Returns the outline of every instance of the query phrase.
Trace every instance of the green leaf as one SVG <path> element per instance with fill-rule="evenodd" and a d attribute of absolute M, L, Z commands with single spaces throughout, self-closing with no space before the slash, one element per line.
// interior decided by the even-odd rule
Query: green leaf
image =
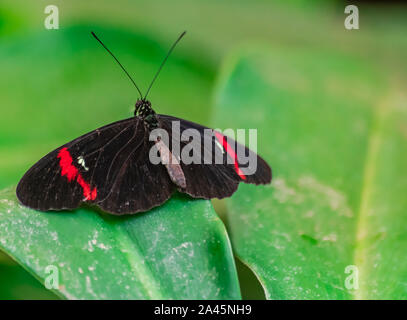
<path fill-rule="evenodd" d="M 266 47 L 243 51 L 229 60 L 220 83 L 214 124 L 225 127 L 258 129 L 258 153 L 266 158 L 273 170 L 272 184 L 264 187 L 241 185 L 236 195 L 228 201 L 228 214 L 232 243 L 239 258 L 255 272 L 264 287 L 268 299 L 407 299 L 407 260 L 405 256 L 407 249 L 407 165 L 407 108 L 401 103 L 406 100 L 402 79 L 396 79 L 400 90 L 388 84 L 386 75 L 374 70 L 373 66 L 355 57 L 322 50 L 278 49 Z"/>
<path fill-rule="evenodd" d="M 233 256 L 227 234 L 223 224 L 214 211 L 210 202 L 205 200 L 194 200 L 183 195 L 177 194 L 162 206 L 145 213 L 124 217 L 115 217 L 84 208 L 71 212 L 41 212 L 32 210 L 22 206 L 17 202 L 14 190 L 9 189 L 0 193 L 0 248 L 16 260 L 43 283 L 45 278 L 54 273 L 46 270 L 49 265 L 57 267 L 59 274 L 59 289 L 55 290 L 58 295 L 70 299 L 241 299 L 240 292 Z"/>

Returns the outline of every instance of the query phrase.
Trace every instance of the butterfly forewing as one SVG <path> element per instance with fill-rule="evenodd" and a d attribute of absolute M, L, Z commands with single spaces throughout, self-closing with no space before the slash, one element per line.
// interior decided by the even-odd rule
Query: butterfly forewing
<path fill-rule="evenodd" d="M 101 155 L 104 146 L 107 146 L 116 140 L 120 133 L 130 129 L 134 120 L 133 118 L 114 123 L 101 128 L 84 135 L 58 148 L 47 155 L 30 168 L 20 181 L 17 187 L 17 196 L 22 203 L 32 208 L 43 210 L 55 210 L 76 208 L 85 197 L 84 193 L 88 191 L 86 186 L 93 190 L 96 184 L 92 182 L 92 178 L 97 176 L 97 168 L 100 167 L 100 159 L 107 159 Z M 99 190 L 96 186 L 96 195 L 103 194 L 103 190 Z"/>
<path fill-rule="evenodd" d="M 240 182 L 255 184 L 268 184 L 271 180 L 271 169 L 262 158 L 237 142 L 231 138 L 227 138 L 218 132 L 198 124 L 189 121 L 166 115 L 158 115 L 162 127 L 170 134 L 170 145 L 173 141 L 181 145 L 180 151 L 188 144 L 197 144 L 195 150 L 201 150 L 200 163 L 193 163 L 187 164 L 181 160 L 181 166 L 186 179 L 186 189 L 177 188 L 182 192 L 184 192 L 194 197 L 209 199 L 212 198 L 222 198 L 231 196 L 236 190 Z M 257 163 L 257 169 L 254 174 L 249 175 L 245 175 L 241 168 L 244 167 L 244 160 L 239 157 L 238 146 L 244 150 L 246 156 L 256 157 Z M 190 141 L 181 141 L 180 137 L 172 135 L 173 121 L 179 121 L 180 125 L 180 135 L 188 129 L 196 129 L 199 137 Z M 208 163 L 203 162 L 205 158 L 209 159 Z M 221 161 L 218 160 L 220 155 Z"/>
<path fill-rule="evenodd" d="M 160 204 L 170 197 L 173 188 L 161 165 L 144 167 L 140 159 L 148 160 L 148 153 L 151 145 L 145 144 L 147 132 L 142 121 L 135 117 L 114 123 L 91 132 L 72 141 L 51 152 L 35 164 L 24 176 L 20 181 L 17 188 L 17 196 L 23 204 L 32 208 L 42 210 L 56 210 L 77 208 L 81 202 L 94 203 L 109 212 L 118 214 L 143 211 Z M 153 196 L 149 201 L 143 200 L 146 194 L 139 194 L 145 189 L 158 187 L 161 193 L 159 196 Z M 152 185 L 140 187 L 140 172 L 144 173 L 141 178 Z M 150 173 L 150 178 L 158 174 L 160 179 L 148 179 Z"/>
<path fill-rule="evenodd" d="M 153 164 L 149 159 L 149 153 L 155 142 L 149 141 L 149 131 L 141 124 L 142 129 L 137 130 L 137 135 L 124 145 L 116 156 L 115 161 L 111 163 L 107 181 L 109 191 L 107 195 L 98 200 L 98 205 L 105 211 L 116 214 L 126 214 L 139 212 L 148 210 L 163 203 L 170 198 L 171 194 L 176 190 L 168 175 L 165 168 L 162 164 Z"/>

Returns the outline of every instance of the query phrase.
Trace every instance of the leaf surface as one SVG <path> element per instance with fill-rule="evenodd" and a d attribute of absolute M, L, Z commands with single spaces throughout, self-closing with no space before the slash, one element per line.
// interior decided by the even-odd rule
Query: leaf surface
<path fill-rule="evenodd" d="M 127 217 L 117 217 L 96 212 L 89 208 L 83 208 L 70 212 L 39 212 L 20 206 L 15 197 L 14 190 L 10 189 L 2 191 L 0 198 L 0 248 L 16 260 L 43 283 L 47 277 L 55 275 L 56 269 L 59 276 L 59 288 L 54 291 L 59 295 L 69 299 L 240 299 L 240 291 L 233 257 L 227 234 L 223 224 L 217 216 L 210 202 L 203 200 L 194 200 L 182 195 L 176 195 L 162 206 L 145 213 Z"/>

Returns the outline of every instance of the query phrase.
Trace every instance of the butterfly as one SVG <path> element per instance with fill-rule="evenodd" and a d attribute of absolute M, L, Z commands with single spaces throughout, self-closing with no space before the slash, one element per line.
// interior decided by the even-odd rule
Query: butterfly
<path fill-rule="evenodd" d="M 271 168 L 262 158 L 241 144 L 217 131 L 189 121 L 167 115 L 157 114 L 153 109 L 147 96 L 158 74 L 177 43 L 186 33 L 182 33 L 172 46 L 159 68 L 144 97 L 134 81 L 119 61 L 97 36 L 92 32 L 95 38 L 116 61 L 132 82 L 140 94 L 135 106 L 134 117 L 115 122 L 90 132 L 65 144 L 46 155 L 36 163 L 24 174 L 16 189 L 17 198 L 25 206 L 42 211 L 53 210 L 69 210 L 77 208 L 83 203 L 97 206 L 104 211 L 115 215 L 132 214 L 146 211 L 162 204 L 169 199 L 175 191 L 185 193 L 194 198 L 212 199 L 229 197 L 236 191 L 240 182 L 252 184 L 267 184 L 271 182 Z M 183 161 L 181 151 L 175 151 L 175 145 L 182 149 L 189 145 L 189 150 L 200 150 L 205 159 L 200 162 Z M 237 150 L 244 150 L 243 155 L 254 159 L 257 165 L 255 173 L 245 174 L 243 157 Z M 196 139 L 186 139 L 173 134 L 174 123 L 183 132 L 194 130 Z M 158 136 L 151 138 L 153 130 L 163 130 L 168 133 L 168 139 Z M 151 160 L 152 154 L 165 161 L 157 163 Z"/>

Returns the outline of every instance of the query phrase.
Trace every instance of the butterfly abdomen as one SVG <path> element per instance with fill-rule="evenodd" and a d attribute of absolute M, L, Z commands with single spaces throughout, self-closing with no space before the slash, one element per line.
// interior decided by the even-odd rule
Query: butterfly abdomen
<path fill-rule="evenodd" d="M 169 149 L 161 139 L 156 139 L 155 143 L 160 154 L 161 159 L 166 168 L 170 178 L 172 182 L 183 189 L 187 188 L 186 187 L 186 181 L 185 176 L 179 161 L 171 152 Z"/>

